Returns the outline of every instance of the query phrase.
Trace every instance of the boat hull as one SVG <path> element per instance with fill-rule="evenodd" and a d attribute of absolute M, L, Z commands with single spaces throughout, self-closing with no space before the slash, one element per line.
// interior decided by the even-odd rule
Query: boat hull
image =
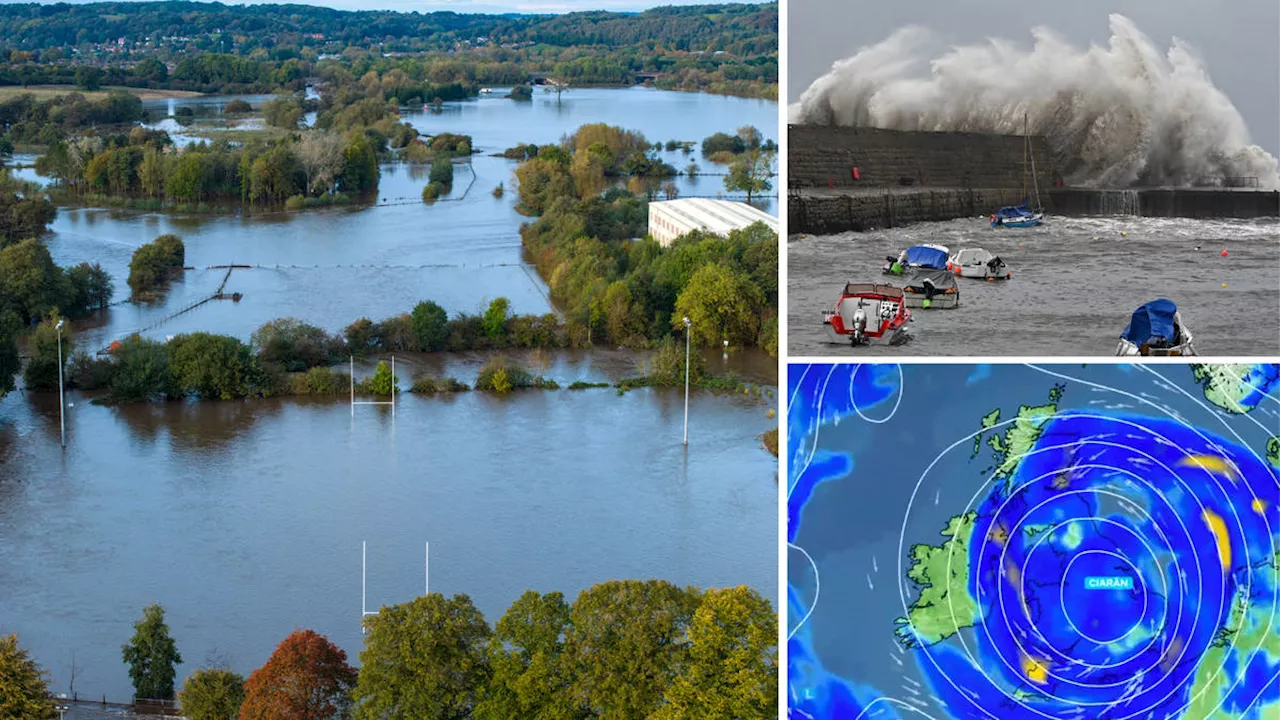
<path fill-rule="evenodd" d="M 1115 355 L 1122 357 L 1190 357 L 1196 355 L 1193 345 L 1188 341 L 1176 346 L 1168 348 L 1142 348 L 1127 340 L 1121 339 Z"/>
<path fill-rule="evenodd" d="M 1002 222 L 991 222 L 991 228 L 1026 228 L 1039 226 L 1043 224 L 1043 218 L 1038 217 L 1013 219 Z"/>
<path fill-rule="evenodd" d="M 847 345 L 870 345 L 874 346 L 889 345 L 898 345 L 907 340 L 908 334 L 906 327 L 885 330 L 883 334 L 876 336 L 865 335 L 859 343 L 854 343 L 852 334 L 837 332 L 829 320 L 823 324 L 829 343 Z"/>
<path fill-rule="evenodd" d="M 998 272 L 993 272 L 985 264 L 980 266 L 960 266 L 955 269 L 955 274 L 960 277 L 976 279 L 987 279 L 1004 280 L 1011 279 L 1011 273 L 1007 268 L 1003 268 Z"/>
<path fill-rule="evenodd" d="M 953 309 L 959 307 L 959 293 L 944 293 L 936 294 L 926 307 L 926 296 L 922 293 L 904 293 L 904 307 L 911 309 Z"/>

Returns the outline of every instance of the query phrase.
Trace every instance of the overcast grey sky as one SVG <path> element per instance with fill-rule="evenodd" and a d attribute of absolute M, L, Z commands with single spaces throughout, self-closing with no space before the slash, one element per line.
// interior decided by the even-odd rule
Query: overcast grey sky
<path fill-rule="evenodd" d="M 699 0 L 263 0 L 252 2 L 223 2 L 229 5 L 260 4 L 305 4 L 347 10 L 393 10 L 405 12 L 421 12 L 450 11 L 468 13 L 558 13 L 590 10 L 637 11 L 664 5 L 679 5 L 702 4 Z M 0 4 L 32 1 L 28 0 L 0 0 Z M 94 0 L 69 0 L 73 4 L 83 4 Z M 51 4 L 59 0 L 37 0 L 42 4 Z"/>
<path fill-rule="evenodd" d="M 1093 44 L 1105 46 L 1109 39 L 1108 14 L 1119 13 L 1128 17 L 1164 52 L 1176 35 L 1201 53 L 1213 83 L 1230 97 L 1251 131 L 1253 142 L 1280 157 L 1280 3 L 1275 0 L 1074 0 L 1053 3 L 1037 0 L 788 0 L 788 54 L 785 65 L 788 103 L 795 102 L 811 82 L 828 71 L 834 61 L 850 56 L 860 48 L 886 39 L 894 29 L 911 24 L 923 26 L 938 34 L 950 45 L 979 43 L 989 37 L 1001 37 L 1031 47 L 1031 27 L 1046 25 L 1080 48 Z"/>

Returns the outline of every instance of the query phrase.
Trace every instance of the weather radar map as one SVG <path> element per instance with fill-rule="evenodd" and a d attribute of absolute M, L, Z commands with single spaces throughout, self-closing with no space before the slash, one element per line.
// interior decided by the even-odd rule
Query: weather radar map
<path fill-rule="evenodd" d="M 813 364 L 788 367 L 788 690 L 790 718 L 1165 720 L 1280 720 L 1280 365 L 899 365 Z"/>

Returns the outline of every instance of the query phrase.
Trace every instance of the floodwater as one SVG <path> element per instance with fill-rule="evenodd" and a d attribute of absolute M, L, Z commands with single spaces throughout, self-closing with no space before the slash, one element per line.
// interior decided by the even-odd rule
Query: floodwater
<path fill-rule="evenodd" d="M 1128 217 L 1050 217 L 1045 227 L 992 230 L 983 218 L 918 224 L 882 231 L 788 238 L 788 343 L 792 356 L 950 355 L 955 356 L 1113 355 L 1132 311 L 1147 301 L 1164 297 L 1174 301 L 1193 336 L 1197 353 L 1212 356 L 1260 356 L 1280 354 L 1280 222 L 1273 220 L 1196 220 Z M 822 324 L 822 311 L 832 308 L 845 282 L 886 281 L 901 286 L 901 278 L 889 279 L 879 273 L 886 256 L 922 242 L 942 244 L 953 253 L 965 247 L 981 247 L 1002 257 L 1009 264 L 1013 280 L 994 283 L 958 278 L 962 303 L 954 310 L 913 310 L 912 341 L 897 347 L 851 347 L 828 343 Z"/>
<path fill-rule="evenodd" d="M 505 399 L 474 393 L 434 398 L 402 397 L 398 406 L 350 406 L 345 398 L 186 403 L 105 408 L 69 393 L 67 449 L 60 450 L 57 395 L 15 392 L 0 401 L 0 633 L 16 633 L 50 673 L 53 692 L 69 692 L 74 654 L 77 694 L 126 701 L 132 693 L 119 650 L 144 605 L 160 601 L 184 659 L 179 680 L 200 666 L 222 662 L 247 675 L 293 629 L 305 626 L 326 634 L 355 658 L 361 646 L 360 542 L 368 541 L 368 608 L 410 600 L 424 591 L 424 544 L 430 543 L 430 591 L 469 594 L 492 622 L 526 589 L 563 591 L 569 599 L 592 584 L 615 578 L 655 578 L 704 586 L 750 585 L 777 603 L 777 460 L 761 447 L 760 434 L 778 423 L 765 415 L 777 397 L 695 393 L 689 404 L 689 447 L 681 445 L 685 398 L 679 390 L 522 392 Z M 471 133 L 483 154 L 457 170 L 452 198 L 427 207 L 418 198 L 427 174 L 405 165 L 385 167 L 378 206 L 232 216 L 183 216 L 98 209 L 61 209 L 46 241 L 57 263 L 99 262 L 115 277 L 117 301 L 127 298 L 127 265 L 134 249 L 168 231 L 184 237 L 190 267 L 158 303 L 118 305 L 74 324 L 78 345 L 91 351 L 138 330 L 155 339 L 196 329 L 247 337 L 266 320 L 290 315 L 335 332 L 359 317 L 384 318 L 431 298 L 452 312 L 481 310 L 492 297 L 508 296 L 516 313 L 548 312 L 546 286 L 522 256 L 511 161 L 487 155 L 520 142 L 550 143 L 588 122 L 609 122 L 661 139 L 696 139 L 749 124 L 776 138 L 776 103 L 648 90 L 588 90 L 522 104 L 496 97 L 447 105 L 441 113 L 409 113 L 424 130 Z M 605 349 L 584 353 L 518 353 L 521 360 L 565 385 L 578 379 L 612 381 L 635 374 L 643 355 Z M 418 376 L 448 374 L 472 383 L 482 355 L 397 357 L 401 388 Z M 777 385 L 776 360 L 746 351 L 708 354 L 708 366 Z M 224 263 L 258 266 L 230 273 L 224 291 L 244 294 L 240 302 L 213 301 L 171 319 L 167 316 L 213 293 L 226 276 Z M 714 196 L 722 179 L 706 177 L 692 181 Z M 509 190 L 502 199 L 491 194 L 499 182 Z M 170 113 L 186 101 L 164 102 Z"/>
<path fill-rule="evenodd" d="M 456 169 L 453 193 L 432 205 L 421 203 L 421 190 L 427 183 L 427 167 L 384 165 L 377 206 L 223 216 L 173 215 L 119 210 L 62 208 L 46 241 L 58 265 L 98 261 L 114 276 L 117 300 L 128 299 L 128 262 L 134 250 L 162 233 L 176 233 L 185 239 L 188 270 L 159 303 L 116 306 L 105 318 L 90 318 L 74 324 L 84 346 L 95 350 L 136 331 L 154 338 L 200 329 L 237 334 L 244 339 L 266 320 L 289 315 L 334 331 L 365 315 L 375 320 L 410 310 L 419 300 L 432 299 L 452 313 L 481 311 L 494 297 L 508 297 L 515 313 L 540 313 L 552 310 L 546 285 L 524 258 L 518 228 L 530 220 L 515 211 L 514 161 L 490 155 L 520 143 L 552 143 L 586 123 L 603 122 L 639 131 L 652 140 L 699 140 L 713 133 L 753 124 L 765 139 L 776 139 L 776 102 L 648 89 L 591 89 L 571 89 L 560 101 L 537 92 L 532 103 L 519 103 L 496 95 L 444 105 L 441 111 L 409 111 L 404 117 L 425 133 L 453 132 L 471 134 L 479 153 Z M 224 291 L 243 293 L 241 302 L 215 301 L 170 320 L 168 316 L 214 293 L 227 271 L 206 268 L 230 264 L 261 266 L 232 272 Z M 677 178 L 680 196 L 723 192 L 723 177 Z M 214 99 L 156 101 L 151 111 L 172 113 L 186 104 L 207 107 Z M 662 155 L 679 169 L 689 163 L 682 151 Z M 777 199 L 768 197 L 756 205 L 772 213 Z M 708 173 L 716 169 L 696 152 L 692 156 Z M 14 175 L 39 181 L 32 169 L 22 169 Z M 507 190 L 501 199 L 492 194 L 499 183 Z"/>
<path fill-rule="evenodd" d="M 224 661 L 246 674 L 263 663 L 277 643 L 298 626 L 323 632 L 355 657 L 361 646 L 361 541 L 368 541 L 367 607 L 407 601 L 424 592 L 426 543 L 430 543 L 430 591 L 469 594 L 492 623 L 526 589 L 563 591 L 570 600 L 592 584 L 615 578 L 656 578 L 703 586 L 749 585 L 777 603 L 777 464 L 757 436 L 777 423 L 765 415 L 777 399 L 695 393 L 690 400 L 690 446 L 682 446 L 683 394 L 680 390 L 596 391 L 526 391 L 504 399 L 473 392 L 451 397 L 402 397 L 398 406 L 351 406 L 344 400 L 178 403 L 105 408 L 71 393 L 66 451 L 60 451 L 56 395 L 12 393 L 0 403 L 0 633 L 16 633 L 51 674 L 54 692 L 67 692 L 74 652 L 79 695 L 127 700 L 132 690 L 119 652 L 143 606 L 160 601 L 184 659 L 179 678 L 207 663 Z M 633 370 L 629 353 L 549 355 L 540 371 L 562 382 L 619 379 Z M 470 381 L 477 358 L 426 358 L 396 364 L 403 387 L 418 373 L 450 372 Z"/>

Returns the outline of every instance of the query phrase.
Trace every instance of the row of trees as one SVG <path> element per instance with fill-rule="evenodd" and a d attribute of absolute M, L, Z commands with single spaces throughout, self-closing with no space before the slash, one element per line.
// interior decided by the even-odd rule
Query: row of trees
<path fill-rule="evenodd" d="M 32 94 L 21 94 L 0 102 L 0 137 L 13 144 L 27 144 L 48 145 L 89 128 L 131 124 L 143 119 L 142 101 L 130 93 L 113 92 L 100 99 L 91 99 L 79 93 L 72 93 L 41 99 Z"/>
<path fill-rule="evenodd" d="M 523 241 L 557 300 L 567 305 L 569 321 L 589 329 L 590 336 L 622 345 L 644 345 L 671 335 L 687 315 L 694 323 L 694 342 L 715 346 L 726 340 L 737 345 L 758 345 L 777 353 L 777 309 L 778 237 L 762 224 L 731 233 L 726 239 L 694 232 L 664 248 L 651 239 L 632 241 L 645 233 L 645 206 L 629 193 L 615 188 L 600 194 L 608 158 L 618 150 L 646 144 L 638 134 L 604 126 L 586 126 L 564 144 L 569 148 L 540 149 L 537 157 L 521 163 L 516 172 L 522 207 L 540 217 L 521 229 Z M 561 153 L 571 156 L 564 163 Z"/>
<path fill-rule="evenodd" d="M 169 145 L 167 136 L 136 129 L 140 132 L 104 138 L 87 134 L 68 142 L 56 142 L 37 161 L 37 169 L 67 190 L 80 195 L 161 200 L 173 204 L 193 204 L 214 201 L 239 201 L 246 204 L 280 205 L 293 196 L 318 197 L 340 193 L 363 195 L 376 190 L 380 175 L 376 139 L 361 130 L 338 132 L 310 131 L 277 139 L 237 145 L 222 141 L 196 143 L 179 150 Z"/>
<path fill-rule="evenodd" d="M 571 605 L 560 592 L 526 591 L 492 627 L 467 595 L 431 594 L 403 604 L 385 607 L 365 619 L 366 635 L 358 669 L 349 665 L 346 652 L 318 633 L 306 629 L 293 631 L 247 679 L 226 667 L 197 668 L 175 694 L 176 667 L 184 662 L 159 605 L 147 606 L 122 654 L 139 699 L 180 698 L 183 715 L 191 720 L 385 718 L 508 720 L 512 718 L 701 718 L 743 720 L 773 718 L 777 713 L 777 614 L 771 603 L 749 588 L 702 589 L 654 581 L 607 581 L 583 591 Z M 15 709 L 4 716 L 42 720 L 53 717 L 46 676 L 11 635 L 0 640 L 0 710 Z"/>

